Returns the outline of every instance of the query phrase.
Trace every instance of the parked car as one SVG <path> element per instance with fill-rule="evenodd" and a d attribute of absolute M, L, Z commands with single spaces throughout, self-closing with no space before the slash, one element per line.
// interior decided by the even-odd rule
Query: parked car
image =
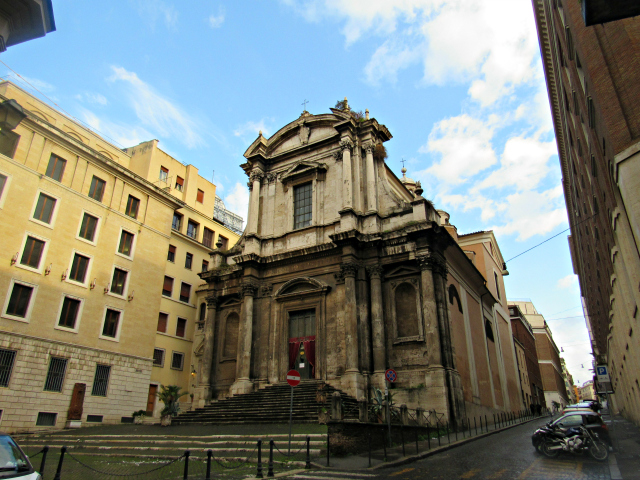
<path fill-rule="evenodd" d="M 607 426 L 602 419 L 601 415 L 591 410 L 581 410 L 569 411 L 554 421 L 547 423 L 547 429 L 557 427 L 555 428 L 567 429 L 581 425 L 597 433 L 599 437 L 609 445 L 611 445 L 611 442 Z M 532 445 L 538 449 L 544 439 L 546 432 L 544 427 L 536 430 L 532 436 Z"/>
<path fill-rule="evenodd" d="M 592 411 L 597 412 L 601 409 L 600 403 L 594 400 L 590 400 L 574 404 L 568 405 L 563 408 L 562 414 L 567 413 L 572 410 L 582 410 L 587 409 Z"/>
<path fill-rule="evenodd" d="M 28 458 L 22 450 L 10 435 L 0 432 L 0 479 L 40 480 L 41 476 L 35 471 Z"/>

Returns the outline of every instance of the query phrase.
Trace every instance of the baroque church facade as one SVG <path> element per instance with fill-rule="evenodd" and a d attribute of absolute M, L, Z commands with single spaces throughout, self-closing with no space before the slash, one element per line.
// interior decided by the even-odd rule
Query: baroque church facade
<path fill-rule="evenodd" d="M 521 409 L 520 388 L 502 275 L 506 273 L 492 232 L 459 237 L 446 212 L 435 210 L 431 202 L 422 197 L 420 185 L 405 177 L 397 179 L 385 162 L 386 153 L 382 144 L 393 137 L 387 128 L 372 118 L 353 115 L 345 99 L 344 109 L 331 109 L 331 113 L 315 115 L 306 112 L 267 139 L 261 133 L 247 150 L 242 167 L 249 178 L 250 202 L 246 232 L 230 250 L 214 249 L 210 270 L 199 275 L 208 283 L 198 293 L 206 298 L 207 310 L 201 339 L 193 345 L 198 371 L 194 393 L 196 405 L 252 391 L 267 385 L 285 382 L 287 371 L 295 367 L 305 379 L 324 381 L 359 399 L 368 399 L 373 387 L 384 388 L 384 369 L 393 368 L 399 373 L 395 391 L 395 403 L 437 411 L 454 421 L 468 416 Z"/>

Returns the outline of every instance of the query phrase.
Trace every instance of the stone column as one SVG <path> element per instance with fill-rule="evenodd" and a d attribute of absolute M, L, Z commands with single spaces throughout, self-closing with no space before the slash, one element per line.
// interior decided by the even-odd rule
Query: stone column
<path fill-rule="evenodd" d="M 260 188 L 261 182 L 264 176 L 263 172 L 258 169 L 254 169 L 250 175 L 249 190 L 250 188 L 250 197 L 247 230 L 247 234 L 252 233 L 257 233 L 258 227 L 258 218 L 259 206 Z"/>
<path fill-rule="evenodd" d="M 432 257 L 432 265 L 435 298 L 437 309 L 437 314 L 442 360 L 442 365 L 448 368 L 455 368 L 454 365 L 451 334 L 448 308 L 446 294 L 446 284 L 448 271 L 445 260 L 439 257 Z"/>
<path fill-rule="evenodd" d="M 346 372 L 358 372 L 358 336 L 356 304 L 356 281 L 357 265 L 354 263 L 346 263 L 341 266 L 342 273 L 345 280 L 345 301 L 343 310 L 345 315 L 346 337 Z"/>
<path fill-rule="evenodd" d="M 250 373 L 252 349 L 253 308 L 254 298 L 257 288 L 255 284 L 247 282 L 242 285 L 242 291 L 243 299 L 241 325 L 238 343 L 238 351 L 236 371 L 236 382 L 231 386 L 230 391 L 233 394 L 246 393 L 252 391 L 253 387 L 250 378 Z"/>
<path fill-rule="evenodd" d="M 210 399 L 211 389 L 210 387 L 213 382 L 212 373 L 214 346 L 215 320 L 218 301 L 218 297 L 214 295 L 206 297 L 207 307 L 207 314 L 204 329 L 204 345 L 202 362 L 201 381 L 206 390 L 205 402 Z"/>
<path fill-rule="evenodd" d="M 343 209 L 353 209 L 353 197 L 352 186 L 353 182 L 352 173 L 351 150 L 353 146 L 353 142 L 350 139 L 346 138 L 340 142 L 340 147 L 342 151 L 343 175 Z"/>
<path fill-rule="evenodd" d="M 440 335 L 434 283 L 434 278 L 432 270 L 433 263 L 431 257 L 427 255 L 421 255 L 416 258 L 421 270 L 421 278 L 423 315 L 425 323 L 425 337 L 427 345 L 429 365 L 442 365 L 442 358 L 440 344 Z"/>
<path fill-rule="evenodd" d="M 367 268 L 370 278 L 370 286 L 372 334 L 374 374 L 384 374 L 386 367 L 386 355 L 385 336 L 384 319 L 382 299 L 382 286 L 383 270 L 380 265 L 372 266 Z"/>
<path fill-rule="evenodd" d="M 370 142 L 364 146 L 366 151 L 366 178 L 367 182 L 366 186 L 367 198 L 367 203 L 366 214 L 377 212 L 377 203 L 376 186 L 373 154 L 374 144 Z"/>

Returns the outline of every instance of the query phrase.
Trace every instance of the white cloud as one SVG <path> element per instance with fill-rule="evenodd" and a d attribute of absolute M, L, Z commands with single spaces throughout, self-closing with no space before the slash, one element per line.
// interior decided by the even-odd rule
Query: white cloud
<path fill-rule="evenodd" d="M 208 17 L 208 22 L 210 27 L 214 29 L 218 28 L 224 23 L 225 17 L 225 13 L 224 9 L 220 6 L 218 13 L 218 15 L 212 14 Z"/>
<path fill-rule="evenodd" d="M 29 89 L 34 88 L 44 93 L 53 91 L 57 88 L 51 84 L 42 80 L 36 78 L 24 76 L 25 75 L 8 74 L 7 76 L 8 80 L 12 81 L 19 84 L 27 84 L 25 87 Z"/>
<path fill-rule="evenodd" d="M 495 164 L 497 160 L 491 141 L 493 137 L 493 128 L 487 123 L 463 113 L 462 115 L 445 119 L 435 124 L 430 134 L 427 144 L 418 149 L 422 153 L 434 153 L 439 154 L 441 158 L 439 162 L 435 163 L 422 174 L 431 174 L 449 184 L 458 184 Z"/>
<path fill-rule="evenodd" d="M 85 92 L 85 93 L 74 95 L 77 100 L 92 104 L 103 105 L 107 105 L 108 101 L 103 95 L 95 93 Z"/>
<path fill-rule="evenodd" d="M 562 289 L 567 289 L 572 287 L 577 284 L 577 276 L 573 274 L 570 274 L 558 280 L 557 284 L 557 288 Z"/>
<path fill-rule="evenodd" d="M 266 138 L 270 135 L 271 127 L 268 125 L 274 122 L 274 118 L 263 118 L 258 121 L 248 121 L 241 125 L 236 128 L 233 132 L 235 136 L 243 138 L 248 140 L 249 138 L 253 140 L 259 134 L 260 130 Z"/>
<path fill-rule="evenodd" d="M 189 148 L 193 148 L 203 145 L 204 141 L 199 133 L 200 127 L 198 123 L 182 109 L 158 93 L 149 85 L 140 79 L 135 72 L 130 72 L 120 66 L 112 66 L 113 75 L 108 80 L 114 82 L 123 82 L 128 88 L 128 96 L 139 120 L 158 135 L 168 138 L 172 138 L 179 141 Z"/>
<path fill-rule="evenodd" d="M 142 142 L 154 138 L 154 136 L 142 127 L 113 122 L 109 120 L 100 118 L 89 110 L 80 107 L 80 114 L 81 120 L 97 133 L 109 141 L 115 143 L 121 147 L 127 147 L 136 145 Z"/>
<path fill-rule="evenodd" d="M 148 22 L 152 29 L 153 29 L 158 21 L 163 21 L 166 27 L 170 30 L 176 30 L 178 19 L 178 12 L 173 5 L 168 5 L 160 0 L 132 0 L 141 17 Z"/>
<path fill-rule="evenodd" d="M 234 186 L 229 194 L 224 197 L 225 206 L 229 210 L 243 217 L 245 223 L 246 223 L 249 203 L 249 192 L 247 186 L 237 182 Z"/>

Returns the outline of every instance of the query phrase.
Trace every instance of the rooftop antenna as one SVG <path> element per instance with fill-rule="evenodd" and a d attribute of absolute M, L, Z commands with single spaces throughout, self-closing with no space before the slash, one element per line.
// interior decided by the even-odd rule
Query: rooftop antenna
<path fill-rule="evenodd" d="M 212 178 L 211 182 L 213 185 L 214 181 L 215 170 L 212 170 Z"/>

